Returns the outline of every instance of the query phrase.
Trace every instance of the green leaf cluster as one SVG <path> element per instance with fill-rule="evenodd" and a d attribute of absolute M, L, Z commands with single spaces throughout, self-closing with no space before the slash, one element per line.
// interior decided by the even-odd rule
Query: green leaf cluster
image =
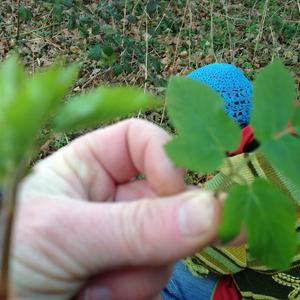
<path fill-rule="evenodd" d="M 291 134 L 291 127 L 288 127 L 288 124 L 291 120 L 295 129 L 299 129 L 300 124 L 299 119 L 299 108 L 295 108 L 294 103 L 296 96 L 295 84 L 292 77 L 279 60 L 276 60 L 260 72 L 257 77 L 254 83 L 254 99 L 253 114 L 251 122 L 256 136 L 261 144 L 260 150 L 273 166 L 298 186 L 300 187 L 300 174 L 298 166 L 299 166 L 300 140 Z"/>
<path fill-rule="evenodd" d="M 78 47 L 86 53 L 88 58 L 97 62 L 97 65 L 105 71 L 109 66 L 111 69 L 110 76 L 116 76 L 130 74 L 140 70 L 140 64 L 145 64 L 146 43 L 144 39 L 137 41 L 129 35 L 124 35 L 123 30 L 119 27 L 112 26 L 112 20 L 121 20 L 124 16 L 124 3 L 119 1 L 100 1 L 97 5 L 91 6 L 87 1 L 71 0 L 38 0 L 35 5 L 43 5 L 48 11 L 54 22 L 52 30 L 63 21 L 68 24 L 68 30 L 77 30 L 87 41 Z M 135 24 L 138 20 L 137 16 L 143 16 L 146 9 L 149 14 L 156 12 L 162 12 L 165 4 L 157 1 L 149 1 L 147 4 L 142 1 L 137 3 L 128 1 L 126 5 L 127 11 L 133 13 L 126 16 L 125 25 L 128 21 L 128 27 L 131 28 L 131 24 Z M 149 33 L 152 38 L 148 40 L 149 47 L 163 51 L 166 49 L 166 45 L 159 42 L 155 37 L 164 31 L 171 30 L 175 27 L 177 33 L 180 27 L 176 21 L 176 16 L 172 14 L 171 19 L 167 18 L 163 18 L 161 23 L 157 28 L 149 25 Z M 156 86 L 164 87 L 166 83 L 165 78 L 156 75 L 161 73 L 163 69 L 163 65 L 160 56 L 150 51 L 147 61 L 148 73 L 147 82 L 151 82 Z M 133 57 L 138 63 L 133 63 Z M 25 18 L 20 20 L 25 22 Z"/>
<path fill-rule="evenodd" d="M 38 134 L 49 119 L 50 114 L 54 115 L 51 122 L 54 129 L 58 131 L 81 129 L 118 117 L 125 116 L 139 110 L 161 104 L 154 96 L 132 87 L 101 87 L 82 94 L 71 97 L 62 106 L 59 101 L 65 97 L 76 77 L 78 69 L 75 65 L 64 67 L 60 64 L 56 64 L 49 68 L 32 75 L 27 74 L 15 56 L 12 56 L 0 65 L 0 130 L 1 134 L 0 145 L 0 185 L 10 178 L 17 166 L 30 156 L 34 148 Z"/>
<path fill-rule="evenodd" d="M 297 237 L 295 227 L 296 214 L 294 208 L 280 189 L 261 178 L 257 178 L 251 186 L 247 187 L 240 185 L 235 185 L 230 192 L 224 206 L 224 211 L 223 222 L 219 230 L 219 234 L 223 241 L 229 241 L 239 234 L 241 229 L 241 224 L 246 225 L 247 237 L 250 253 L 261 261 L 266 265 L 276 269 L 287 268 L 295 254 Z"/>
<path fill-rule="evenodd" d="M 223 99 L 208 86 L 187 78 L 175 77 L 170 80 L 167 90 L 168 111 L 178 133 L 166 146 L 166 150 L 171 159 L 179 166 L 187 168 L 200 172 L 211 172 L 220 168 L 226 158 L 226 153 L 238 147 L 240 136 L 240 129 L 223 113 Z M 296 251 L 297 241 L 295 229 L 296 219 L 295 207 L 290 201 L 287 195 L 272 184 L 261 178 L 256 178 L 253 183 L 248 183 L 244 185 L 234 185 L 229 192 L 228 198 L 225 202 L 222 222 L 220 226 L 219 235 L 224 242 L 229 241 L 239 234 L 242 225 L 246 230 L 248 244 L 251 254 L 264 264 L 275 269 L 282 269 L 288 267 Z M 255 136 L 261 145 L 256 151 L 267 159 L 276 170 L 300 188 L 300 138 L 292 134 L 300 133 L 300 109 L 295 107 L 293 102 L 296 97 L 295 84 L 292 76 L 279 60 L 275 60 L 259 73 L 253 85 L 253 108 L 251 122 Z M 234 169 L 232 176 L 239 176 L 238 171 Z M 287 124 L 292 121 L 293 128 Z"/>
<path fill-rule="evenodd" d="M 186 167 L 195 171 L 204 172 L 209 172 L 214 171 L 221 166 L 226 156 L 226 151 L 232 151 L 237 147 L 240 137 L 240 131 L 238 126 L 230 119 L 226 115 L 223 108 L 223 100 L 219 94 L 206 85 L 189 78 L 173 77 L 169 82 L 167 90 L 168 112 L 172 121 L 176 126 L 178 134 L 175 138 L 166 145 L 167 152 L 177 165 Z"/>
<path fill-rule="evenodd" d="M 33 15 L 32 16 L 32 11 L 27 7 L 23 4 L 21 4 L 19 8 L 18 13 L 20 20 L 26 23 L 30 21 L 31 20 Z"/>
<path fill-rule="evenodd" d="M 95 60 L 102 60 L 103 64 L 110 67 L 113 66 L 117 59 L 117 54 L 111 45 L 107 43 L 103 43 L 103 44 L 98 43 L 92 47 L 89 51 L 89 58 Z"/>
<path fill-rule="evenodd" d="M 73 66 L 68 68 L 62 68 L 57 64 L 47 70 L 38 72 L 32 76 L 28 76 L 19 62 L 16 57 L 13 56 L 1 65 L 0 70 L 0 89 L 1 93 L 0 108 L 0 130 L 1 134 L 0 147 L 0 154 L 1 158 L 0 165 L 0 175 L 10 174 L 13 170 L 26 156 L 32 147 L 39 131 L 41 127 L 46 121 L 49 114 L 57 105 L 60 98 L 64 95 L 76 76 L 77 68 Z"/>

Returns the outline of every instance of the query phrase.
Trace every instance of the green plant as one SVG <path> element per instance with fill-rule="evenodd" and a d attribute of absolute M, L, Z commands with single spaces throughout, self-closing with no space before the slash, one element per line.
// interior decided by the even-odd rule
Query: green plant
<path fill-rule="evenodd" d="M 25 22 L 25 23 L 30 21 L 31 20 L 33 15 L 32 14 L 31 10 L 23 4 L 20 4 L 18 12 L 19 17 L 21 20 L 21 21 Z"/>
<path fill-rule="evenodd" d="M 78 69 L 75 65 L 65 67 L 61 64 L 56 64 L 31 76 L 26 73 L 16 57 L 12 56 L 0 65 L 0 89 L 1 93 L 0 106 L 0 130 L 1 134 L 0 145 L 0 188 L 2 200 L 1 220 L 6 220 L 3 236 L 4 236 L 1 264 L 0 299 L 7 299 L 7 293 L 11 236 L 16 206 L 16 193 L 20 182 L 28 170 L 30 161 L 35 151 L 37 137 L 46 122 L 50 122 L 54 131 L 59 132 L 76 129 L 82 129 L 104 121 L 108 121 L 116 117 L 125 116 L 133 112 L 149 107 L 153 107 L 159 104 L 156 98 L 133 87 L 100 87 L 83 94 L 68 98 L 64 105 L 59 102 L 66 94 L 76 77 Z"/>
<path fill-rule="evenodd" d="M 82 128 L 128 114 L 139 109 L 156 106 L 158 102 L 154 97 L 130 87 L 119 87 L 113 88 L 101 87 L 81 95 L 69 98 L 62 107 L 58 101 L 64 97 L 76 76 L 77 68 L 73 66 L 64 68 L 59 64 L 32 76 L 27 75 L 15 57 L 11 57 L 0 66 L 0 132 L 2 133 L 0 141 L 0 189 L 4 204 L 2 212 L 7 221 L 2 259 L 0 298 L 6 299 L 11 231 L 15 214 L 16 194 L 19 182 L 28 170 L 28 163 L 36 148 L 36 137 L 47 121 L 51 123 L 54 130 L 59 132 Z M 170 81 L 167 89 L 168 107 L 169 114 L 179 133 L 166 147 L 167 152 L 176 164 L 195 171 L 212 172 L 218 169 L 227 159 L 226 152 L 232 150 L 238 145 L 240 134 L 239 127 L 224 114 L 221 97 L 206 86 L 187 78 L 173 77 Z M 224 217 L 220 229 L 220 236 L 223 241 L 231 240 L 239 231 L 242 223 L 247 226 L 250 252 L 264 263 L 275 268 L 283 268 L 288 266 L 295 251 L 297 243 L 294 229 L 296 216 L 294 208 L 285 195 L 273 185 L 262 179 L 257 179 L 251 184 L 247 183 L 236 185 L 230 190 L 224 209 Z M 252 123 L 255 133 L 261 144 L 256 151 L 266 156 L 279 171 L 298 186 L 300 186 L 299 163 L 300 142 L 298 138 L 290 135 L 291 130 L 285 126 L 290 119 L 295 131 L 300 133 L 300 109 L 293 109 L 293 100 L 295 96 L 293 79 L 279 61 L 275 61 L 260 73 L 254 84 L 254 106 Z M 106 33 L 117 43 L 121 35 Z M 239 176 L 239 169 L 231 169 L 231 176 Z M 124 44 L 133 45 L 133 41 L 124 39 Z M 279 214 L 284 222 L 278 223 L 276 218 Z M 107 48 L 108 55 L 112 51 Z M 285 159 L 283 164 L 282 155 Z"/>
<path fill-rule="evenodd" d="M 240 130 L 234 122 L 226 116 L 223 110 L 223 101 L 220 95 L 205 85 L 188 78 L 172 77 L 167 88 L 168 108 L 169 115 L 177 129 L 178 133 L 166 146 L 166 150 L 171 159 L 179 166 L 200 172 L 212 172 L 220 168 L 225 161 L 231 170 L 229 175 L 238 177 L 241 184 L 234 185 L 229 192 L 224 208 L 223 220 L 219 230 L 219 235 L 222 241 L 226 242 L 234 238 L 240 231 L 243 224 L 246 228 L 248 245 L 251 254 L 265 265 L 275 269 L 287 268 L 296 252 L 297 240 L 295 228 L 296 222 L 296 211 L 286 194 L 273 184 L 261 178 L 256 178 L 253 183 L 249 182 L 239 173 L 240 168 L 234 168 L 225 154 L 235 149 L 239 143 L 240 135 Z M 262 155 L 282 174 L 290 181 L 300 188 L 300 174 L 299 170 L 300 162 L 300 141 L 298 137 L 292 135 L 292 129 L 286 125 L 291 120 L 295 131 L 299 132 L 300 126 L 300 109 L 293 106 L 296 93 L 293 78 L 279 60 L 275 61 L 260 72 L 254 82 L 254 103 L 251 122 L 255 135 L 261 144 L 255 152 Z M 248 164 L 248 158 L 245 157 L 243 164 Z"/>

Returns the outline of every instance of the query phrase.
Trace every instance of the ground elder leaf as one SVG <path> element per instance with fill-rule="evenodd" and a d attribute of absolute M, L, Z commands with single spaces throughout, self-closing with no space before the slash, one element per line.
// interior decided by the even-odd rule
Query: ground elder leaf
<path fill-rule="evenodd" d="M 102 49 L 100 44 L 96 44 L 96 45 L 92 47 L 89 51 L 89 54 L 88 55 L 90 59 L 95 60 L 100 60 L 102 57 Z"/>
<path fill-rule="evenodd" d="M 219 237 L 222 242 L 227 242 L 231 240 L 239 234 L 241 229 L 241 225 L 245 214 L 245 210 L 247 202 L 249 202 L 249 196 L 247 188 L 244 186 L 239 185 L 235 185 L 230 191 L 225 201 L 224 206 L 223 212 L 222 221 L 219 227 Z"/>
<path fill-rule="evenodd" d="M 22 22 L 27 22 L 31 20 L 33 16 L 32 13 L 32 11 L 28 8 L 22 4 L 21 4 L 19 8 L 18 13 L 20 20 L 24 21 Z"/>
<path fill-rule="evenodd" d="M 298 186 L 300 187 L 300 174 L 299 170 L 300 162 L 300 138 L 296 137 L 289 134 L 286 134 L 275 140 L 266 141 L 262 146 L 261 149 L 262 152 L 274 167 Z"/>
<path fill-rule="evenodd" d="M 296 224 L 296 209 L 283 192 L 278 189 L 277 187 L 261 178 L 257 178 L 254 182 L 251 188 L 248 188 L 248 194 L 245 215 L 245 222 L 247 230 L 247 237 L 250 253 L 260 261 L 267 266 L 274 269 L 283 269 L 288 268 L 296 252 L 297 244 L 297 237 L 295 228 Z"/>
<path fill-rule="evenodd" d="M 296 219 L 296 209 L 283 192 L 278 189 L 277 187 L 261 178 L 257 178 L 251 186 L 236 185 L 230 191 L 224 205 L 223 217 L 219 229 L 219 237 L 224 242 L 230 241 L 240 233 L 241 225 L 246 225 L 248 247 L 249 246 L 250 254 L 267 266 L 274 269 L 283 269 L 288 268 L 296 251 L 297 243 L 297 238 L 295 229 Z"/>
<path fill-rule="evenodd" d="M 208 86 L 192 79 L 180 77 L 172 77 L 167 88 L 167 103 L 168 113 L 179 134 L 174 142 L 169 142 L 166 147 L 167 152 L 175 163 L 179 166 L 189 168 L 195 171 L 207 172 L 216 170 L 222 163 L 225 158 L 226 151 L 232 151 L 238 146 L 240 137 L 240 128 L 225 114 L 223 106 L 223 101 L 220 95 L 214 91 Z"/>
<path fill-rule="evenodd" d="M 256 137 L 262 142 L 271 138 L 277 133 L 285 128 L 291 116 L 293 105 L 293 101 L 296 96 L 295 84 L 292 76 L 284 66 L 280 60 L 274 60 L 274 62 L 270 64 L 261 71 L 259 73 L 253 85 L 253 110 L 251 120 Z"/>
<path fill-rule="evenodd" d="M 203 171 L 213 169 L 217 169 L 222 162 L 223 158 L 223 154 L 218 151 L 214 151 L 214 149 L 208 149 L 206 146 L 200 154 L 199 153 L 198 149 L 202 147 L 203 145 L 197 138 L 193 139 L 185 140 L 185 138 L 176 136 L 170 142 L 166 144 L 165 148 L 170 158 L 174 161 L 176 165 L 181 166 L 193 170 L 201 170 Z M 201 154 L 202 159 L 198 159 Z"/>

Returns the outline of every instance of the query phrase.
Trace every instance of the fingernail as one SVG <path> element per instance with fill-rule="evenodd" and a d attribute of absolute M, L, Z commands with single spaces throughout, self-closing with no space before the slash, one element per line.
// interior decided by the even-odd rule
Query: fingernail
<path fill-rule="evenodd" d="M 201 193 L 197 192 L 191 192 L 187 199 L 183 202 L 178 211 L 178 219 L 179 227 L 182 233 L 183 234 L 188 237 L 197 237 L 209 231 L 213 223 L 215 214 L 213 202 L 214 201 L 212 193 L 202 191 Z"/>
<path fill-rule="evenodd" d="M 86 291 L 85 300 L 110 300 L 111 298 L 111 293 L 109 289 L 101 287 L 91 287 Z"/>

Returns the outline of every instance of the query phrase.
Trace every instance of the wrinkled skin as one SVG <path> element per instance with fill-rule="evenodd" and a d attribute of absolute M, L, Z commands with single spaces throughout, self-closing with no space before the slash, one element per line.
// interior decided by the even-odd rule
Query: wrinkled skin
<path fill-rule="evenodd" d="M 165 154 L 163 148 L 170 136 L 161 129 L 145 121 L 130 119 L 106 128 L 97 130 L 79 138 L 53 155 L 37 164 L 30 175 L 24 180 L 18 194 L 19 206 L 15 230 L 12 263 L 12 291 L 11 298 L 28 299 L 109 299 L 153 299 L 167 282 L 173 262 L 198 250 L 215 240 L 217 224 L 219 220 L 219 204 L 208 191 L 187 191 L 183 181 L 183 171 L 174 167 Z M 196 221 L 191 217 L 187 223 L 178 210 L 185 202 L 197 199 L 202 208 Z M 144 180 L 135 179 L 138 174 L 146 175 Z"/>

